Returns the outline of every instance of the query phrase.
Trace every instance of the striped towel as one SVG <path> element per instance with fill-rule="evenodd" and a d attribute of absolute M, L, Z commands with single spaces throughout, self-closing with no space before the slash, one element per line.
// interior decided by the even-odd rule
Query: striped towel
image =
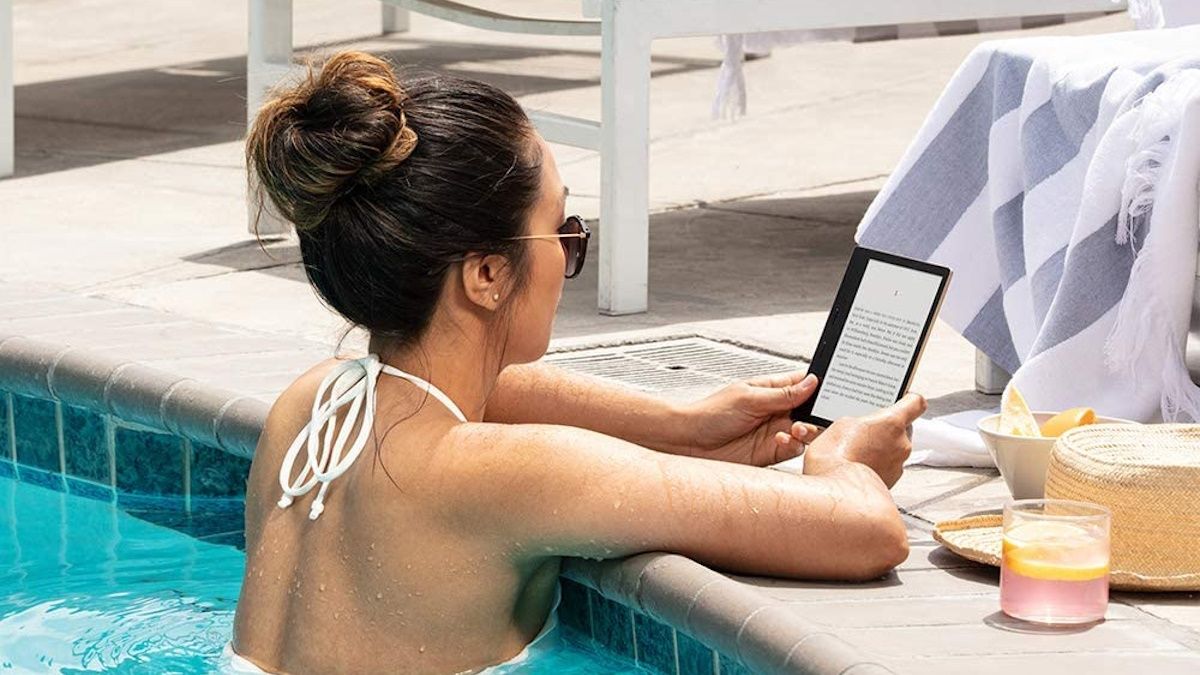
<path fill-rule="evenodd" d="M 857 234 L 859 244 L 952 267 L 955 273 L 940 316 L 1009 373 L 1034 409 L 1055 410 L 1087 404 L 1105 415 L 1142 420 L 1200 418 L 1200 390 L 1190 381 L 1183 358 L 1195 274 L 1200 208 L 1200 26 L 1084 37 L 1042 37 L 986 43 L 975 49 L 953 77 L 899 165 L 866 214 Z"/>

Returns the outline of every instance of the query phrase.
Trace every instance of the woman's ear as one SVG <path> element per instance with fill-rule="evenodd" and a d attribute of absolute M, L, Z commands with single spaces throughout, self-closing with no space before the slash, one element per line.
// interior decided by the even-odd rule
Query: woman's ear
<path fill-rule="evenodd" d="M 471 255 L 466 258 L 461 267 L 464 293 L 470 301 L 482 308 L 493 311 L 497 309 L 505 299 L 505 291 L 509 286 L 508 281 L 510 262 L 504 255 Z"/>

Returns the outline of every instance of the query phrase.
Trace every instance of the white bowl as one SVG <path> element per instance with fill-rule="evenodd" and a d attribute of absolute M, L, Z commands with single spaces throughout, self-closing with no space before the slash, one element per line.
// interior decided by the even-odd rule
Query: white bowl
<path fill-rule="evenodd" d="M 1053 437 L 1029 437 L 1001 433 L 996 430 L 999 420 L 999 414 L 982 418 L 977 425 L 980 434 L 1014 499 L 1040 499 L 1044 497 L 1044 486 L 1048 464 L 1053 446 L 1057 439 Z M 1135 424 L 1129 420 L 1097 416 L 1094 424 Z M 1058 413 L 1052 412 L 1032 412 L 1039 426 Z"/>

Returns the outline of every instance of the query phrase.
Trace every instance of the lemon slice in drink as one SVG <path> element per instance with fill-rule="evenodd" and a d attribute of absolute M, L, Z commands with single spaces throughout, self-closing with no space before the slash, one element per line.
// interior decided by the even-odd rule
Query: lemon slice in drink
<path fill-rule="evenodd" d="M 1022 436 L 1040 437 L 1042 435 L 1036 421 L 1023 397 L 1014 385 L 1010 382 L 1004 391 L 1001 401 L 1001 409 L 997 431 L 1001 433 Z"/>
<path fill-rule="evenodd" d="M 1013 572 L 1025 577 L 1042 580 L 1065 581 L 1088 581 L 1107 576 L 1109 572 L 1105 541 L 1077 526 L 1064 523 L 1046 522 L 1032 522 L 1013 527 L 1005 534 L 1002 547 L 1004 565 Z"/>

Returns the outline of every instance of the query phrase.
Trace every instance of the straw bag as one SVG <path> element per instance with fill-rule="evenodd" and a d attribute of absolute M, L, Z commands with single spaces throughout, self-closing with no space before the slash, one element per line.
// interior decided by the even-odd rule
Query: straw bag
<path fill-rule="evenodd" d="M 1066 499 L 1100 504 L 1112 510 L 1111 587 L 1123 590 L 1200 590 L 1200 425 L 1090 425 L 1070 430 L 1056 441 L 1047 470 L 1045 493 L 1046 499 Z M 998 565 L 1002 537 L 1001 516 L 986 515 L 938 524 L 935 538 L 959 555 L 987 564 Z"/>

